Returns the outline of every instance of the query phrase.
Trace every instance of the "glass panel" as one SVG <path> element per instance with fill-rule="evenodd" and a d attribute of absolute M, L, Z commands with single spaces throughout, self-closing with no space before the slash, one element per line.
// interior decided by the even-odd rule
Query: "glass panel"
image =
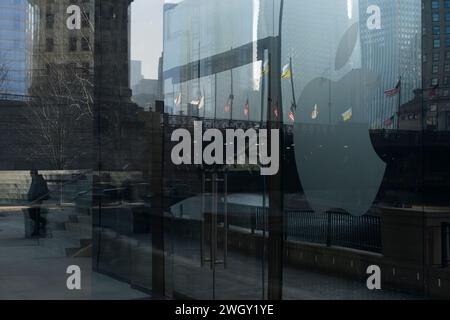
<path fill-rule="evenodd" d="M 285 123 L 292 122 L 285 130 L 285 157 L 293 162 L 284 162 L 285 182 L 284 188 L 286 245 L 283 298 L 296 299 L 300 296 L 313 299 L 360 299 L 413 298 L 424 294 L 424 257 L 423 244 L 425 216 L 420 177 L 421 167 L 421 120 L 401 118 L 404 113 L 421 113 L 421 1 L 376 2 L 364 1 L 298 1 L 286 2 L 283 14 L 282 53 L 283 64 L 291 62 L 292 76 L 282 82 Z M 373 265 L 382 268 L 383 291 L 369 291 L 363 278 L 367 278 L 366 271 Z M 291 120 L 288 112 L 296 113 Z"/>
<path fill-rule="evenodd" d="M 164 298 L 227 299 L 408 299 L 449 298 L 450 219 L 448 212 L 450 89 L 448 1 L 414 0 L 285 0 L 162 0 L 106 1 L 0 0 L 0 133 L 0 239 L 0 299 L 160 299 Z"/>

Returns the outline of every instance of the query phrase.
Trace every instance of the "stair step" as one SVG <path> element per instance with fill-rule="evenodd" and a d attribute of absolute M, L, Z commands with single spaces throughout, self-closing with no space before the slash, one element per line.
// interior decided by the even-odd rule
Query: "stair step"
<path fill-rule="evenodd" d="M 65 224 L 65 228 L 66 230 L 74 232 L 79 233 L 80 236 L 87 238 L 91 238 L 92 236 L 92 226 L 90 225 L 81 224 L 77 223 L 70 222 L 66 222 Z"/>
<path fill-rule="evenodd" d="M 85 247 L 92 245 L 92 240 L 91 238 L 87 239 L 87 238 L 85 239 L 80 239 L 80 244 L 82 248 Z"/>
<path fill-rule="evenodd" d="M 91 225 L 92 225 L 92 216 L 88 215 L 80 215 L 76 216 L 78 217 L 78 223 L 82 224 Z"/>

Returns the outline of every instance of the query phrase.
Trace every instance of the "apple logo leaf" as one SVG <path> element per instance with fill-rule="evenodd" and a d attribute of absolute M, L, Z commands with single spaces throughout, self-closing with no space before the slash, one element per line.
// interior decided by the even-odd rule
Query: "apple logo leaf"
<path fill-rule="evenodd" d="M 335 71 L 339 70 L 346 65 L 350 58 L 355 48 L 357 42 L 357 38 L 359 29 L 358 23 L 354 23 L 346 32 L 343 37 L 338 47 L 335 60 Z"/>

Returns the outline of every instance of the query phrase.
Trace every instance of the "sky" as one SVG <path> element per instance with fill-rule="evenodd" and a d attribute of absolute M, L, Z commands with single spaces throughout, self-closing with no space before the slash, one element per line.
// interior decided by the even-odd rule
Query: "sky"
<path fill-rule="evenodd" d="M 158 75 L 158 60 L 161 54 L 163 47 L 163 39 L 162 35 L 163 31 L 163 8 L 164 0 L 133 0 L 131 7 L 131 60 L 142 60 L 142 72 L 145 78 L 150 79 L 157 79 Z"/>

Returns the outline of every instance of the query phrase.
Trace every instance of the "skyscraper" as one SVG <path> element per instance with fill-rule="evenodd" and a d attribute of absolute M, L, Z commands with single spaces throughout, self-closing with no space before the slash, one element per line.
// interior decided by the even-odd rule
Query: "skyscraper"
<path fill-rule="evenodd" d="M 260 96 L 255 89 L 255 82 L 259 80 L 261 71 L 255 55 L 257 50 L 257 42 L 262 36 L 259 23 L 260 11 L 263 1 L 249 1 L 233 0 L 227 1 L 187 0 L 177 4 L 167 3 L 164 8 L 164 89 L 166 109 L 169 113 L 184 114 L 193 114 L 197 112 L 201 116 L 228 119 L 260 119 Z M 247 99 L 250 99 L 250 116 L 246 115 L 243 110 Z M 214 62 L 222 54 L 229 56 L 225 61 Z M 234 108 L 225 108 L 232 95 Z M 203 99 L 204 103 L 200 109 L 195 102 Z M 239 60 L 247 62 L 240 64 Z"/>
<path fill-rule="evenodd" d="M 450 5 L 450 1 L 444 0 L 423 0 L 423 16 L 422 20 L 423 26 L 422 30 L 423 34 L 423 102 L 424 128 L 428 130 L 450 130 L 450 109 L 449 107 L 450 97 L 450 15 L 449 11 Z M 406 113 L 406 117 L 411 116 Z"/>
<path fill-rule="evenodd" d="M 372 129 L 388 128 L 398 128 L 399 106 L 414 100 L 416 90 L 421 88 L 421 42 L 421 0 L 402 0 L 398 1 L 380 0 L 373 1 L 359 0 L 359 7 L 361 38 L 361 45 L 362 63 L 364 67 L 381 75 L 380 84 L 370 105 L 369 112 L 369 124 Z M 371 6 L 377 6 L 380 10 L 380 28 L 371 30 L 366 26 Z M 399 83 L 399 95 L 392 97 L 387 97 L 383 91 L 394 88 Z M 390 118 L 396 120 L 391 123 Z"/>
<path fill-rule="evenodd" d="M 94 15 L 94 5 L 93 1 L 86 1 L 77 4 L 81 10 L 81 26 L 80 30 L 70 30 L 66 26 L 66 21 L 70 15 L 67 13 L 67 9 L 72 3 L 69 1 L 29 0 L 33 7 L 33 56 L 31 76 L 31 95 L 54 95 L 56 92 L 49 92 L 50 88 L 54 82 L 60 83 L 69 82 L 73 83 L 74 78 L 78 80 L 78 86 L 90 86 L 85 80 L 92 76 L 93 67 Z M 80 92 L 85 93 L 86 89 L 80 89 Z"/>
<path fill-rule="evenodd" d="M 30 19 L 30 7 L 27 0 L 0 0 L 0 94 L 6 94 L 10 95 L 7 99 L 15 99 L 12 95 L 26 95 L 28 90 L 29 83 L 28 70 L 30 63 L 30 42 L 31 38 Z"/>

